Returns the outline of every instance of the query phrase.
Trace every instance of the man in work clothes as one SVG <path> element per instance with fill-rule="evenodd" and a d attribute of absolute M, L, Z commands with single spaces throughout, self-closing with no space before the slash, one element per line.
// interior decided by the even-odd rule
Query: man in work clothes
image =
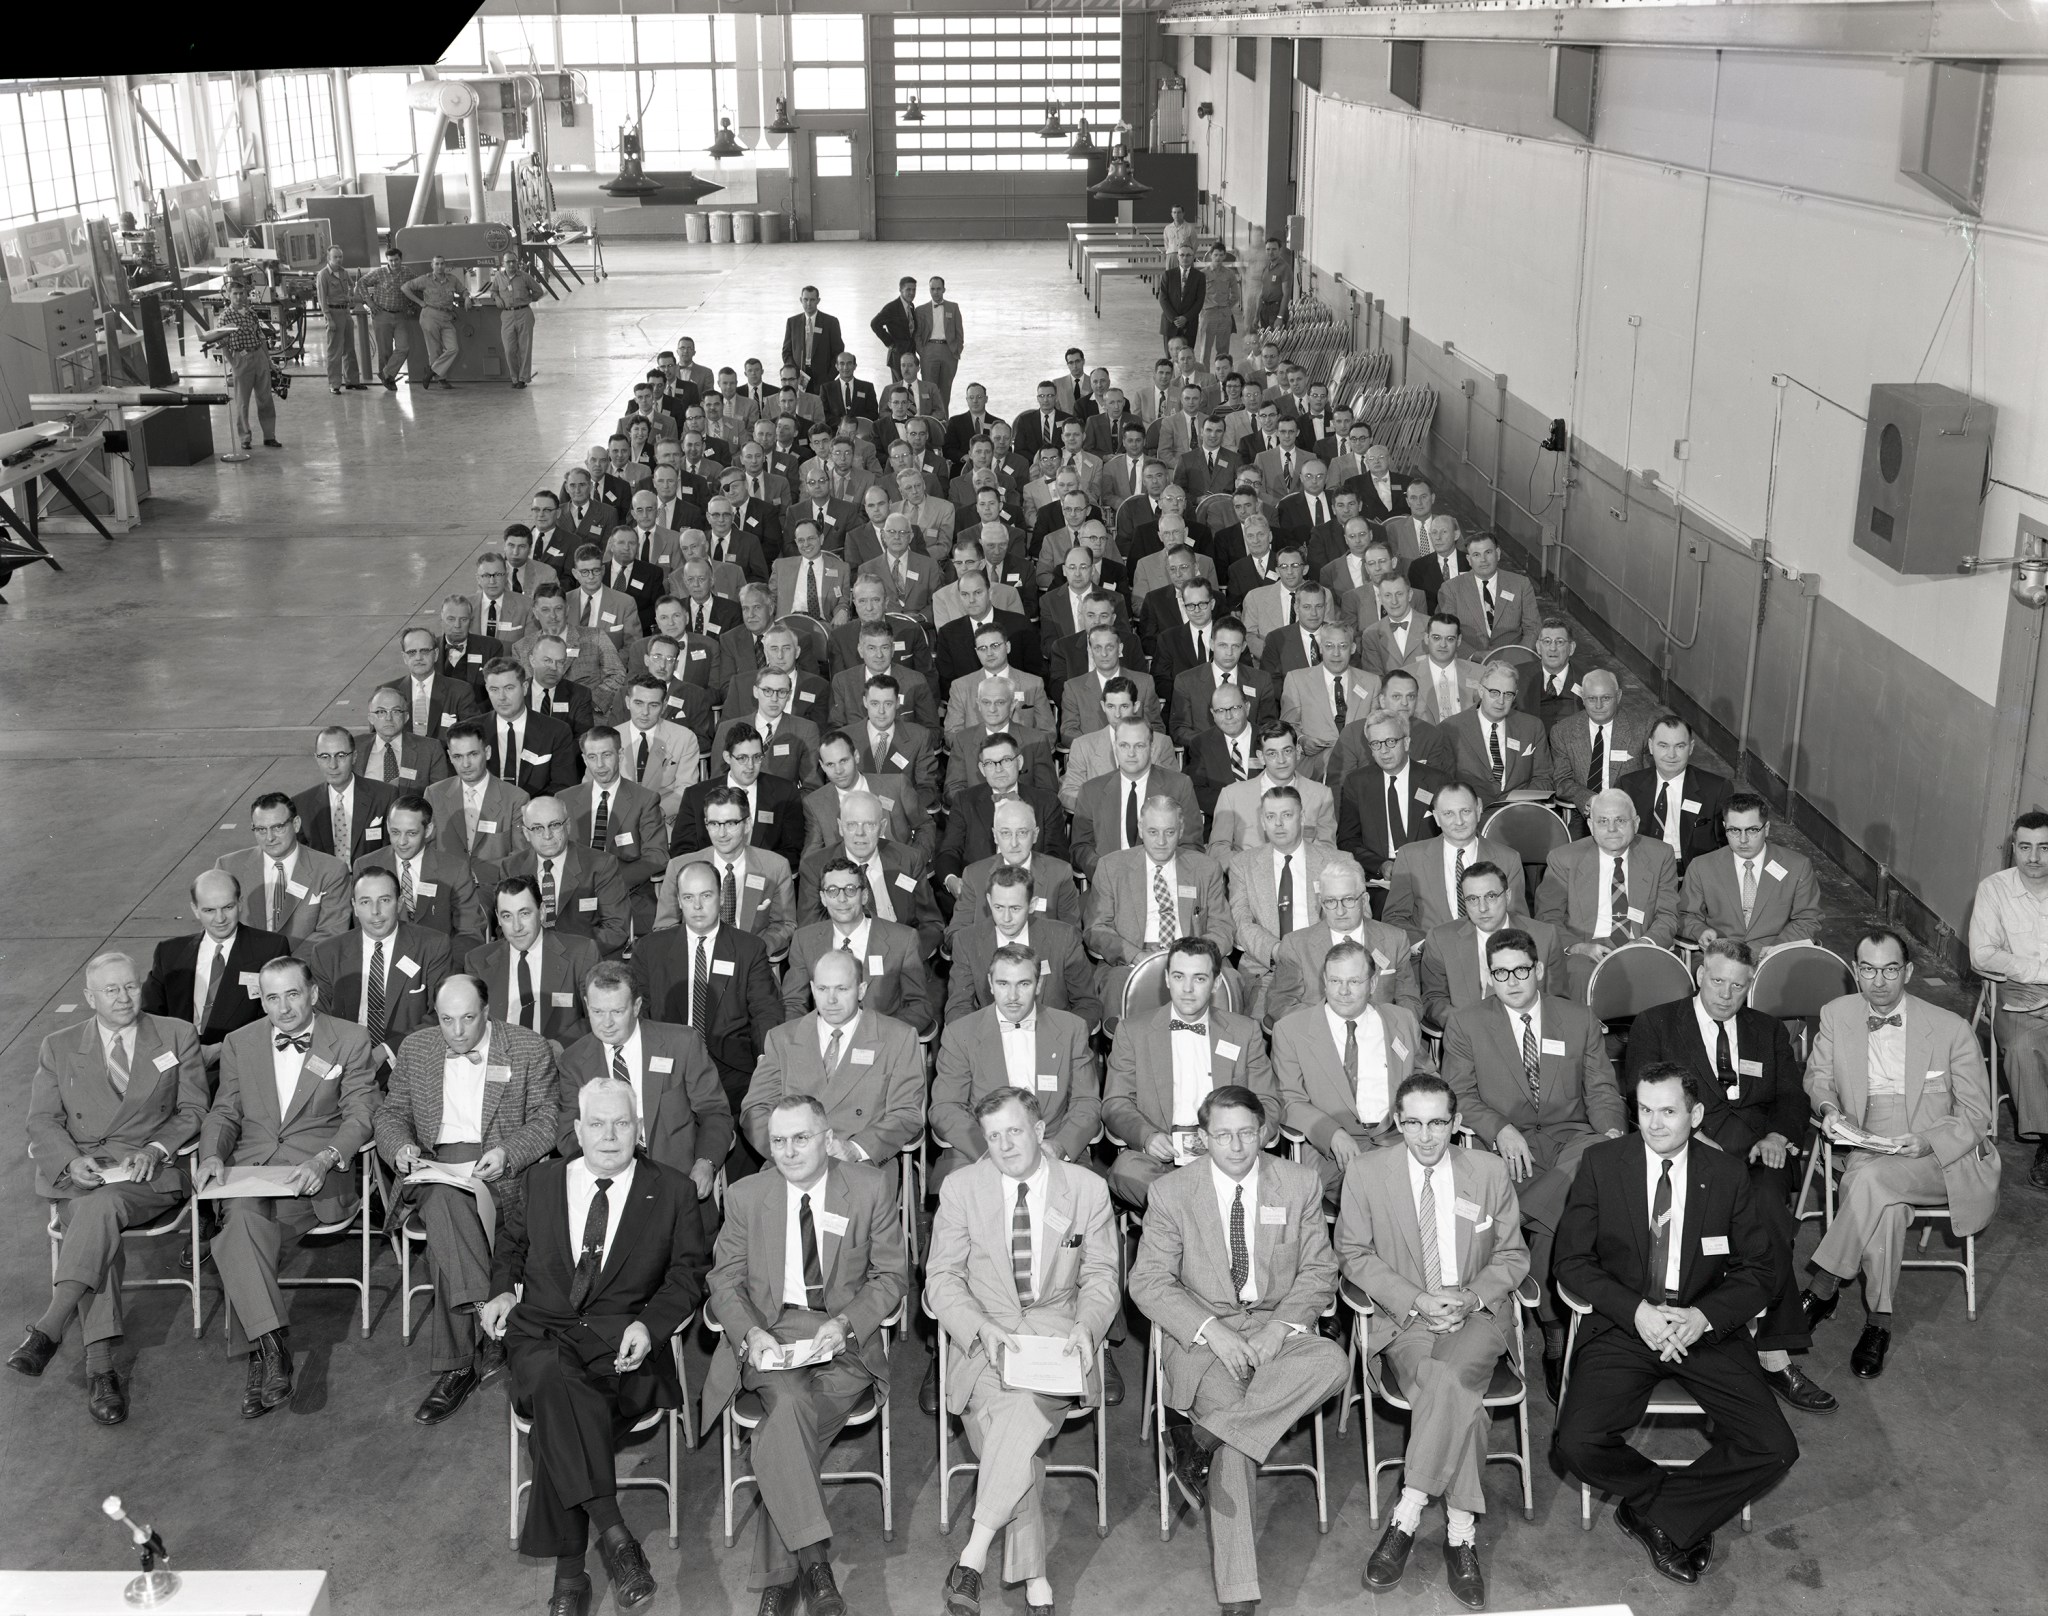
<path fill-rule="evenodd" d="M 343 267 L 343 248 L 330 248 L 325 262 L 316 275 L 316 297 L 326 325 L 325 366 L 331 392 L 339 395 L 345 386 L 350 390 L 362 390 L 365 385 L 361 379 L 352 334 L 352 313 L 357 294 L 352 280 Z"/>
<path fill-rule="evenodd" d="M 516 251 L 507 251 L 490 281 L 490 294 L 501 310 L 501 337 L 506 367 L 514 389 L 523 389 L 531 379 L 532 361 L 533 305 L 539 294 L 539 285 L 524 267 Z"/>
<path fill-rule="evenodd" d="M 376 360 L 381 381 L 387 390 L 396 390 L 396 376 L 408 361 L 409 347 L 407 324 L 413 305 L 405 289 L 407 280 L 401 251 L 394 247 L 386 249 L 384 267 L 366 276 L 358 289 L 369 300 Z"/>
<path fill-rule="evenodd" d="M 425 343 L 429 372 L 421 381 L 429 389 L 436 380 L 450 387 L 449 377 L 461 353 L 454 315 L 469 301 L 460 278 L 446 270 L 445 259 L 437 254 L 431 261 L 429 273 L 404 283 L 404 294 L 416 307 Z"/>

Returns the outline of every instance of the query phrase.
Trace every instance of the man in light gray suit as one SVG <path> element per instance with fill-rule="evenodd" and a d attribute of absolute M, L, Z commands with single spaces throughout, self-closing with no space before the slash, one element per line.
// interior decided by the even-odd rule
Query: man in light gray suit
<path fill-rule="evenodd" d="M 1140 816 L 1141 845 L 1104 854 L 1085 897 L 1083 941 L 1102 966 L 1098 995 L 1112 1017 L 1118 1014 L 1131 969 L 1141 960 L 1183 937 L 1209 939 L 1222 955 L 1232 951 L 1235 941 L 1223 871 L 1208 855 L 1182 846 L 1182 811 L 1171 798 L 1154 797 L 1147 801 Z"/>
<path fill-rule="evenodd" d="M 1536 894 L 1535 915 L 1559 929 L 1565 940 L 1568 968 L 1565 995 L 1583 1004 L 1594 966 L 1617 946 L 1643 938 L 1671 948 L 1678 927 L 1678 888 L 1675 858 L 1666 842 L 1638 835 L 1637 809 L 1627 793 L 1617 788 L 1595 796 L 1588 805 L 1588 837 L 1552 849 Z"/>
<path fill-rule="evenodd" d="M 1313 925 L 1317 916 L 1316 889 L 1326 866 L 1339 855 L 1323 844 L 1304 841 L 1301 794 L 1293 785 L 1273 786 L 1262 795 L 1259 811 L 1264 843 L 1263 852 L 1248 850 L 1231 868 L 1229 876 L 1230 911 L 1240 954 L 1239 967 L 1248 991 L 1247 1010 L 1254 1019 L 1263 1021 L 1275 953 L 1293 931 Z"/>
<path fill-rule="evenodd" d="M 1317 1333 L 1317 1321 L 1334 1298 L 1338 1269 L 1326 1232 L 1320 1185 L 1314 1171 L 1262 1154 L 1267 1113 L 1259 1094 L 1229 1085 L 1207 1094 L 1196 1113 L 1206 1157 L 1154 1183 L 1130 1283 L 1131 1298 L 1156 1326 L 1174 1474 L 1195 1503 L 1208 1511 L 1215 1593 L 1225 1616 L 1251 1616 L 1259 1598 L 1254 1499 L 1256 1471 L 1288 1430 L 1342 1388 L 1349 1368 L 1342 1348 Z"/>
<path fill-rule="evenodd" d="M 943 1331 L 947 1382 L 943 1417 L 959 1414 L 980 1463 L 971 1531 L 943 1585 L 946 1616 L 978 1616 L 982 1584 L 995 1535 L 1005 1532 L 1002 1581 L 1023 1583 L 1031 1607 L 1051 1608 L 1043 1514 L 1044 1448 L 1073 1406 L 1094 1407 L 1101 1400 L 1100 1348 L 1121 1304 L 1118 1247 L 1107 1190 L 1094 1174 L 1052 1158 L 1043 1148 L 1044 1125 L 1035 1093 L 1009 1086 L 989 1094 L 974 1107 L 989 1154 L 944 1183 L 932 1229 L 924 1299 Z M 1005 1386 L 1001 1356 L 1022 1336 L 1060 1336 L 1087 1365 L 1084 1391 L 1077 1400 Z"/>
<path fill-rule="evenodd" d="M 1461 780 L 1438 788 L 1432 809 L 1439 835 L 1406 843 L 1396 851 L 1387 873 L 1389 888 L 1382 919 L 1419 941 L 1438 927 L 1460 918 L 1462 895 L 1458 887 L 1465 870 L 1483 860 L 1504 871 L 1520 872 L 1522 864 L 1514 849 L 1478 835 L 1479 802 L 1476 790 Z M 1528 914 L 1524 881 L 1514 878 L 1509 887 L 1510 904 L 1516 915 Z"/>
<path fill-rule="evenodd" d="M 1467 866 L 1459 883 L 1466 917 L 1433 928 L 1414 957 L 1425 1025 L 1431 1032 L 1440 1032 L 1452 1012 L 1478 1003 L 1491 993 L 1492 984 L 1485 957 L 1486 945 L 1495 933 L 1511 925 L 1528 932 L 1538 947 L 1550 981 L 1565 981 L 1567 967 L 1561 939 L 1555 927 L 1512 912 L 1509 897 L 1509 874 L 1489 862 L 1477 861 Z"/>
<path fill-rule="evenodd" d="M 1812 939 L 1823 917 L 1819 888 L 1810 859 L 1792 848 L 1769 845 L 1769 806 L 1760 795 L 1740 791 L 1729 796 L 1721 814 L 1728 845 L 1694 857 L 1685 872 L 1680 889 L 1678 936 L 1704 944 L 1719 938 L 1743 941 L 1760 953 L 1784 943 Z"/>
<path fill-rule="evenodd" d="M 1294 1011 L 1322 1003 L 1323 964 L 1332 947 L 1354 941 L 1373 956 L 1372 1000 L 1381 1005 L 1399 1004 L 1419 1015 L 1419 1000 L 1412 957 L 1405 932 L 1370 917 L 1362 868 L 1347 855 L 1336 855 L 1326 863 L 1312 888 L 1317 917 L 1292 931 L 1275 948 L 1273 970 L 1262 1019 L 1269 1028 Z"/>
<path fill-rule="evenodd" d="M 1092 878 L 1098 860 L 1111 851 L 1141 847 L 1140 818 L 1148 804 L 1162 795 L 1178 805 L 1180 845 L 1193 852 L 1201 847 L 1202 815 L 1191 784 L 1183 773 L 1152 764 L 1152 730 L 1140 719 L 1132 718 L 1118 725 L 1112 732 L 1117 764 L 1116 772 L 1099 776 L 1083 785 L 1075 803 L 1070 847 L 1073 866 L 1079 874 Z"/>
<path fill-rule="evenodd" d="M 300 840 L 300 818 L 291 798 L 280 792 L 265 792 L 252 801 L 250 819 L 253 847 L 221 856 L 214 867 L 236 877 L 242 891 L 241 916 L 243 924 L 285 936 L 294 943 L 317 942 L 342 933 L 349 925 L 348 866 L 344 860 L 315 850 Z"/>

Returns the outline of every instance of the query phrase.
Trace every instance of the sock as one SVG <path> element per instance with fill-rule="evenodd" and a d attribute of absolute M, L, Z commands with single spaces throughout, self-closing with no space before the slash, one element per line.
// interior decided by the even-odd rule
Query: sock
<path fill-rule="evenodd" d="M 1454 1546 L 1476 1543 L 1476 1516 L 1473 1512 L 1447 1507 L 1447 1543 Z"/>
<path fill-rule="evenodd" d="M 1824 1301 L 1835 1296 L 1841 1283 L 1837 1276 L 1823 1269 L 1815 1269 L 1813 1275 L 1806 1288 L 1817 1298 Z"/>
<path fill-rule="evenodd" d="M 589 1499 L 584 1503 L 583 1508 L 592 1531 L 600 1533 L 623 1524 L 620 1510 L 615 1494 Z"/>
<path fill-rule="evenodd" d="M 1412 1536 L 1418 1532 L 1428 1495 L 1415 1488 L 1404 1486 L 1391 1518 L 1391 1524 L 1398 1526 L 1404 1532 Z"/>
<path fill-rule="evenodd" d="M 1223 1439 L 1196 1422 L 1190 1426 L 1197 1443 L 1205 1453 L 1212 1454 L 1225 1444 Z"/>
<path fill-rule="evenodd" d="M 87 1344 L 85 1348 L 85 1366 L 88 1374 L 110 1373 L 115 1369 L 113 1353 L 116 1338 L 109 1338 Z"/>
<path fill-rule="evenodd" d="M 1540 1326 L 1543 1342 L 1543 1355 L 1548 1358 L 1562 1357 L 1566 1339 L 1566 1326 L 1561 1323 L 1542 1322 Z"/>
<path fill-rule="evenodd" d="M 830 1538 L 800 1547 L 796 1552 L 797 1565 L 800 1571 L 807 1570 L 816 1565 L 830 1565 Z"/>
<path fill-rule="evenodd" d="M 1769 1351 L 1759 1350 L 1758 1355 L 1759 1366 L 1766 1372 L 1773 1374 L 1782 1373 L 1790 1367 L 1790 1355 L 1788 1351 Z"/>
<path fill-rule="evenodd" d="M 1893 1315 L 1889 1312 L 1878 1312 L 1874 1310 L 1867 1310 L 1867 1318 L 1870 1325 L 1884 1329 L 1891 1329 Z"/>
<path fill-rule="evenodd" d="M 75 1281 L 61 1281 L 53 1284 L 50 1304 L 44 1313 L 35 1323 L 34 1327 L 53 1342 L 60 1342 L 70 1320 L 91 1293 L 90 1287 Z"/>
<path fill-rule="evenodd" d="M 585 1566 L 585 1550 L 556 1557 L 554 1581 L 557 1587 L 573 1585 L 583 1577 Z"/>

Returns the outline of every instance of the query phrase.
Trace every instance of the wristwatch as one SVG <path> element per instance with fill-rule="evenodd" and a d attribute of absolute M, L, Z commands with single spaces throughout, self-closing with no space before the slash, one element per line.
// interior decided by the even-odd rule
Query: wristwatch
<path fill-rule="evenodd" d="M 332 1166 L 323 1168 L 323 1173 L 337 1171 L 342 1167 L 342 1158 L 339 1152 L 331 1145 L 317 1153 L 313 1160 L 316 1164 L 324 1158 L 332 1157 Z"/>

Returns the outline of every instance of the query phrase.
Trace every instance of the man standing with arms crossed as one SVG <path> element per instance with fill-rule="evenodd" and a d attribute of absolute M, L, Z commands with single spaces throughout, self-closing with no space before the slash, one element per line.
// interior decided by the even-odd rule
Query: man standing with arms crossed
<path fill-rule="evenodd" d="M 505 365 L 514 389 L 524 389 L 532 376 L 532 338 L 534 326 L 533 304 L 539 293 L 539 284 L 526 270 L 516 250 L 507 250 L 489 283 L 490 294 L 501 311 L 500 326 Z"/>
<path fill-rule="evenodd" d="M 417 311 L 427 351 L 428 371 L 421 384 L 429 389 L 438 379 L 444 387 L 453 385 L 448 379 L 461 353 L 454 315 L 470 301 L 460 278 L 448 271 L 444 259 L 437 254 L 431 261 L 429 273 L 406 282 L 402 291 Z"/>
<path fill-rule="evenodd" d="M 337 395 L 344 390 L 363 390 L 352 334 L 352 313 L 357 294 L 352 280 L 343 267 L 343 248 L 333 247 L 315 278 L 316 297 L 325 322 L 325 368 L 331 392 Z"/>

